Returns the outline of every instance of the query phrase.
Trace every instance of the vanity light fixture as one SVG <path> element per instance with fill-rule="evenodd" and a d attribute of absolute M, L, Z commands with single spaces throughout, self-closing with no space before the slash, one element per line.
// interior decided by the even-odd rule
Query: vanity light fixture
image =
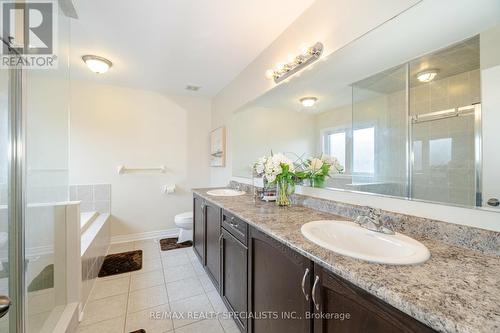
<path fill-rule="evenodd" d="M 292 59 L 290 62 L 283 64 L 278 64 L 274 70 L 270 69 L 266 71 L 266 75 L 269 79 L 273 78 L 275 83 L 279 83 L 317 60 L 321 56 L 323 49 L 323 43 L 318 42 L 312 46 L 308 48 L 301 54 Z"/>
<path fill-rule="evenodd" d="M 431 81 L 437 76 L 438 72 L 438 70 L 436 69 L 430 69 L 428 70 L 427 70 L 417 73 L 417 80 L 424 83 L 427 83 Z"/>
<path fill-rule="evenodd" d="M 317 101 L 317 98 L 315 97 L 304 97 L 299 100 L 303 106 L 307 108 L 312 107 L 314 106 Z"/>
<path fill-rule="evenodd" d="M 111 61 L 105 58 L 99 56 L 93 55 L 83 55 L 82 59 L 90 70 L 93 72 L 100 74 L 107 72 L 112 65 L 113 65 Z"/>

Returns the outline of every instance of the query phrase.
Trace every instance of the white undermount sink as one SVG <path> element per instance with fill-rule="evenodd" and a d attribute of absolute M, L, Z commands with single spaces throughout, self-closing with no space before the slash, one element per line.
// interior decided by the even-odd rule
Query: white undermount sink
<path fill-rule="evenodd" d="M 216 190 L 211 190 L 207 191 L 207 194 L 213 196 L 235 196 L 244 195 L 245 193 L 244 191 L 240 191 L 231 189 L 214 189 Z"/>
<path fill-rule="evenodd" d="M 304 224 L 301 229 L 302 234 L 311 241 L 322 247 L 343 255 L 371 262 L 377 263 L 397 265 L 406 265 L 422 263 L 429 259 L 430 253 L 426 246 L 416 240 L 404 235 L 397 233 L 392 235 L 368 230 L 352 222 L 332 220 L 323 220 L 321 221 L 314 221 Z"/>

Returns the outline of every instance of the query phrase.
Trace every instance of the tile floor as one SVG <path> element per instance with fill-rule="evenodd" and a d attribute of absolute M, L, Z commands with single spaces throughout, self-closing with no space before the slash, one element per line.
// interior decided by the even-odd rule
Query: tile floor
<path fill-rule="evenodd" d="M 234 321 L 227 316 L 227 310 L 216 290 L 191 248 L 187 248 L 167 251 L 161 251 L 157 240 L 147 240 L 136 242 L 124 243 L 111 245 L 109 253 L 117 253 L 139 249 L 143 249 L 143 268 L 139 271 L 98 279 L 91 294 L 89 302 L 84 311 L 84 317 L 78 328 L 78 333 L 127 333 L 142 329 L 149 333 L 175 332 L 180 333 L 235 333 L 239 331 Z"/>

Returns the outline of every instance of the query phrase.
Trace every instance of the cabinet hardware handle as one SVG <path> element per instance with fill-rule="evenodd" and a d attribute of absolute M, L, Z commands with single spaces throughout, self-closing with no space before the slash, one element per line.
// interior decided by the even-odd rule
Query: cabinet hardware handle
<path fill-rule="evenodd" d="M 320 308 L 319 303 L 317 303 L 315 295 L 316 293 L 316 288 L 320 278 L 318 277 L 320 276 L 316 276 L 311 293 L 312 297 L 312 300 L 316 310 L 319 310 Z"/>
<path fill-rule="evenodd" d="M 306 301 L 309 301 L 309 296 L 306 292 L 305 289 L 305 285 L 306 279 L 309 274 L 309 268 L 306 268 L 302 281 L 301 285 L 302 289 L 302 291 L 304 295 Z"/>

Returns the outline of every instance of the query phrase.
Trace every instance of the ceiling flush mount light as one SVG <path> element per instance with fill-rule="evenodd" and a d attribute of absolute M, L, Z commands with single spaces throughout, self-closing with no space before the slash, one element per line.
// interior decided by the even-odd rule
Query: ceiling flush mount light
<path fill-rule="evenodd" d="M 314 106 L 317 101 L 317 98 L 315 97 L 304 97 L 299 100 L 301 104 L 305 107 L 310 107 Z"/>
<path fill-rule="evenodd" d="M 323 49 L 323 44 L 319 42 L 303 51 L 303 53 L 295 57 L 290 57 L 290 62 L 283 64 L 278 64 L 274 70 L 270 69 L 266 71 L 266 75 L 269 79 L 274 78 L 275 83 L 279 83 L 312 63 L 317 60 L 321 56 Z"/>
<path fill-rule="evenodd" d="M 432 81 L 437 75 L 438 74 L 438 70 L 436 69 L 431 69 L 427 70 L 417 73 L 417 77 L 416 75 L 418 81 L 425 83 Z"/>
<path fill-rule="evenodd" d="M 105 58 L 99 56 L 91 55 L 83 55 L 82 59 L 90 70 L 93 72 L 100 74 L 107 72 L 112 65 L 111 61 Z"/>

